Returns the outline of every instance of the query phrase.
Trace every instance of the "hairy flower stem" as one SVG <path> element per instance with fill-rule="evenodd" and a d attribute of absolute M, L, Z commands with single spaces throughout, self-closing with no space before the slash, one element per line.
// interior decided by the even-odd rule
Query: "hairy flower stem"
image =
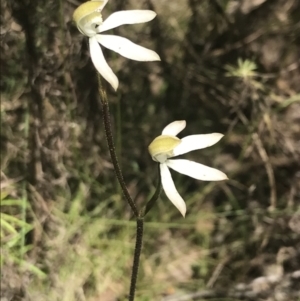
<path fill-rule="evenodd" d="M 133 264 L 132 271 L 130 288 L 128 300 L 130 301 L 134 301 L 135 296 L 136 284 L 138 276 L 139 263 L 140 259 L 141 249 L 142 249 L 143 235 L 144 221 L 143 217 L 138 217 L 136 221 L 137 222 L 136 235 L 136 242 L 135 247 Z"/>
<path fill-rule="evenodd" d="M 136 206 L 127 189 L 117 157 L 115 148 L 114 143 L 111 125 L 110 116 L 109 106 L 107 97 L 106 92 L 104 88 L 101 83 L 101 79 L 98 73 L 98 78 L 99 92 L 102 106 L 104 123 L 106 139 L 108 145 L 111 158 L 117 178 L 122 190 L 126 200 L 130 206 L 133 212 L 136 219 L 137 226 L 136 233 L 136 239 L 134 255 L 132 271 L 128 301 L 134 301 L 139 268 L 140 256 L 142 247 L 143 237 L 144 216 L 150 210 L 157 200 L 160 194 L 161 188 L 161 181 L 160 174 L 158 181 L 155 193 L 154 194 L 146 206 L 144 214 L 142 210 L 140 214 Z"/>
<path fill-rule="evenodd" d="M 113 137 L 111 125 L 110 116 L 109 106 L 105 89 L 104 88 L 101 83 L 101 79 L 99 73 L 98 76 L 99 92 L 102 105 L 104 123 L 106 139 L 108 145 L 111 158 L 118 181 L 120 185 L 125 198 L 132 210 L 135 217 L 137 218 L 139 215 L 138 210 L 127 189 L 123 176 L 117 157 Z"/>
<path fill-rule="evenodd" d="M 161 180 L 160 169 L 159 164 L 157 164 L 158 168 L 158 179 L 155 193 L 153 195 L 146 205 L 144 215 L 142 216 L 146 216 L 146 215 L 152 208 L 154 206 L 160 195 L 162 186 L 161 185 Z"/>

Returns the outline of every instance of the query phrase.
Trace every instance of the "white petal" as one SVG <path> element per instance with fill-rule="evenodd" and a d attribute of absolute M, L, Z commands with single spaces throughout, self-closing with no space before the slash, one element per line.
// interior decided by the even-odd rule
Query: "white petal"
<path fill-rule="evenodd" d="M 160 60 L 160 59 L 157 53 L 153 51 L 138 45 L 125 38 L 119 36 L 109 35 L 99 35 L 99 34 L 95 36 L 98 42 L 107 48 L 116 52 L 127 58 L 138 61 L 155 61 Z"/>
<path fill-rule="evenodd" d="M 199 180 L 208 181 L 218 181 L 228 179 L 226 175 L 222 172 L 216 169 L 212 168 L 209 167 L 196 162 L 182 159 L 178 159 L 176 160 L 167 160 L 166 162 L 167 166 L 182 174 L 186 175 Z"/>
<path fill-rule="evenodd" d="M 99 26 L 98 31 L 99 32 L 107 31 L 107 30 L 118 27 L 119 26 L 127 24 L 131 24 L 144 23 L 150 21 L 155 18 L 156 14 L 154 11 L 148 10 L 129 10 L 127 11 L 122 11 L 116 12 L 112 14 Z"/>
<path fill-rule="evenodd" d="M 100 46 L 94 36 L 94 37 L 90 38 L 89 41 L 91 58 L 94 65 L 97 70 L 101 75 L 106 80 L 110 83 L 115 90 L 117 90 L 119 84 L 118 79 L 111 69 L 108 65 L 105 59 L 102 51 Z"/>
<path fill-rule="evenodd" d="M 185 216 L 186 210 L 186 205 L 184 201 L 180 195 L 179 194 L 175 186 L 169 170 L 166 164 L 160 164 L 161 178 L 163 188 L 168 198 L 181 213 L 184 217 Z"/>
<path fill-rule="evenodd" d="M 185 137 L 181 139 L 181 144 L 180 144 L 174 148 L 173 152 L 174 156 L 180 155 L 194 150 L 201 149 L 211 146 L 217 143 L 224 135 L 219 133 L 213 133 L 211 134 L 205 134 L 193 135 Z"/>
<path fill-rule="evenodd" d="M 164 128 L 162 132 L 162 135 L 166 135 L 175 136 L 180 132 L 186 127 L 186 122 L 185 120 L 181 120 L 179 121 L 175 121 L 171 123 Z"/>

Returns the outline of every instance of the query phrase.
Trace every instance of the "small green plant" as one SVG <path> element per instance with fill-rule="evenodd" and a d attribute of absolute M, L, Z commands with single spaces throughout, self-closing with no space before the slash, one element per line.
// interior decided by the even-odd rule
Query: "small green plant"
<path fill-rule="evenodd" d="M 257 73 L 254 71 L 257 69 L 257 65 L 252 61 L 248 59 L 244 60 L 240 58 L 238 58 L 237 62 L 237 66 L 229 65 L 230 64 L 225 65 L 225 68 L 228 72 L 226 74 L 227 77 L 239 77 L 245 79 L 252 77 L 257 76 Z"/>
<path fill-rule="evenodd" d="M 1 210 L 0 214 L 1 232 L 0 230 L 1 248 L 1 262 L 0 260 L 1 267 L 9 263 L 13 263 L 19 265 L 22 270 L 27 270 L 41 277 L 46 276 L 43 272 L 35 266 L 24 260 L 24 255 L 31 249 L 30 245 L 25 246 L 25 235 L 34 228 L 33 226 L 26 222 L 24 213 L 27 209 L 27 200 L 22 198 L 18 199 L 9 197 L 9 192 L 4 190 L 0 194 L 0 206 Z"/>

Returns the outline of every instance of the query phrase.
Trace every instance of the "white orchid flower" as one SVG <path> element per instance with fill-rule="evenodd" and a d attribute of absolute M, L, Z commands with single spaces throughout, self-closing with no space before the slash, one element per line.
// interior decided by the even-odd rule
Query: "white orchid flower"
<path fill-rule="evenodd" d="M 116 91 L 119 84 L 118 79 L 105 60 L 103 53 L 99 44 L 122 55 L 127 58 L 138 61 L 159 61 L 160 59 L 157 53 L 153 51 L 138 45 L 123 37 L 112 35 L 104 35 L 99 33 L 127 24 L 134 24 L 147 22 L 155 18 L 156 14 L 154 11 L 148 10 L 135 10 L 121 11 L 113 13 L 103 22 L 101 13 L 108 0 L 96 0 L 86 2 L 81 5 L 74 11 L 73 18 L 80 32 L 89 37 L 89 43 L 91 58 L 94 65 L 97 70 L 112 86 Z"/>
<path fill-rule="evenodd" d="M 216 169 L 189 160 L 179 159 L 173 160 L 168 159 L 194 150 L 206 148 L 215 144 L 224 136 L 219 133 L 192 135 L 180 139 L 175 136 L 186 127 L 186 121 L 183 120 L 179 121 L 175 121 L 166 126 L 163 130 L 161 135 L 154 139 L 149 146 L 149 152 L 153 160 L 160 163 L 160 169 L 162 185 L 167 196 L 170 200 L 181 213 L 184 217 L 186 212 L 186 205 L 176 188 L 170 173 L 169 168 L 170 168 L 178 172 L 196 179 L 206 181 L 218 181 L 228 179 L 224 173 Z"/>

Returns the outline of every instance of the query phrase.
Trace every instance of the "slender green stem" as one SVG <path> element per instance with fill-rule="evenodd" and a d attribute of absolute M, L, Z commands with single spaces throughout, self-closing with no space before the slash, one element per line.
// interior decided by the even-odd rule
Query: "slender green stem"
<path fill-rule="evenodd" d="M 99 92 L 102 106 L 104 123 L 106 139 L 108 145 L 111 158 L 117 178 L 122 190 L 126 200 L 130 206 L 136 218 L 137 227 L 136 232 L 136 239 L 132 271 L 128 301 L 134 301 L 140 260 L 140 256 L 141 252 L 143 239 L 144 217 L 146 213 L 150 210 L 157 200 L 160 194 L 161 188 L 161 179 L 159 175 L 157 187 L 154 194 L 146 206 L 144 214 L 142 210 L 140 214 L 134 202 L 129 193 L 124 180 L 120 166 L 118 162 L 116 151 L 114 143 L 111 125 L 110 116 L 109 106 L 107 98 L 106 92 L 101 83 L 101 79 L 99 73 L 98 76 Z"/>
<path fill-rule="evenodd" d="M 134 301 L 135 296 L 136 284 L 138 276 L 139 265 L 140 257 L 142 246 L 143 238 L 144 220 L 142 217 L 138 217 L 136 221 L 137 222 L 136 235 L 136 242 L 135 247 L 133 264 L 132 271 L 130 288 L 128 300 L 130 301 Z"/>
<path fill-rule="evenodd" d="M 99 92 L 102 105 L 104 123 L 106 139 L 108 145 L 111 158 L 118 181 L 121 187 L 121 188 L 126 200 L 130 206 L 136 218 L 139 216 L 138 210 L 133 200 L 130 195 L 126 186 L 120 166 L 118 162 L 116 151 L 114 143 L 112 131 L 110 117 L 109 105 L 108 102 L 106 92 L 101 83 L 101 79 L 99 74 L 98 73 Z"/>
<path fill-rule="evenodd" d="M 156 189 L 155 193 L 153 195 L 146 205 L 145 210 L 145 212 L 143 216 L 147 216 L 146 215 L 151 209 L 154 205 L 158 199 L 160 195 L 161 191 L 161 183 L 160 168 L 158 163 L 158 177 Z"/>

